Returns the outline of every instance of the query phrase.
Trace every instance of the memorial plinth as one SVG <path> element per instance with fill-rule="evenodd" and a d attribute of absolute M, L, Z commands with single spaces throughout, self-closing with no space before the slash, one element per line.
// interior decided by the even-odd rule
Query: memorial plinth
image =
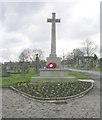
<path fill-rule="evenodd" d="M 52 80 L 67 80 L 72 79 L 75 77 L 68 76 L 68 70 L 62 69 L 40 69 L 40 77 L 32 77 L 31 83 L 35 83 L 36 80 L 49 80 L 47 81 Z"/>
<path fill-rule="evenodd" d="M 68 70 L 60 69 L 40 69 L 40 77 L 45 78 L 53 78 L 57 77 L 59 78 L 62 77 L 60 78 L 67 77 L 68 77 Z"/>

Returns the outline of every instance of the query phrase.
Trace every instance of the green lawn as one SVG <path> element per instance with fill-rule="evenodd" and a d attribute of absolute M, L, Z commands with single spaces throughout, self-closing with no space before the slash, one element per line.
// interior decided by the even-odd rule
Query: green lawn
<path fill-rule="evenodd" d="M 5 85 L 9 85 L 14 84 L 20 82 L 30 82 L 31 78 L 32 77 L 37 76 L 39 75 L 35 73 L 33 69 L 30 69 L 28 74 L 24 75 L 18 74 L 11 74 L 11 76 L 9 77 L 3 77 L 1 81 L 0 79 L 0 84 Z"/>
<path fill-rule="evenodd" d="M 0 85 L 10 85 L 15 84 L 19 82 L 30 82 L 32 77 L 34 77 L 39 76 L 39 75 L 35 73 L 33 69 L 30 69 L 29 73 L 25 75 L 17 74 L 11 74 L 11 76 L 9 77 L 4 77 L 1 79 L 0 80 Z M 79 79 L 89 79 L 89 77 L 81 73 L 77 72 L 68 71 L 68 75 L 70 76 L 74 76 L 75 78 L 76 79 L 71 79 L 71 81 Z M 39 83 L 43 81 L 35 81 Z M 55 82 L 55 81 L 51 80 L 50 82 Z M 58 80 L 56 80 L 56 82 L 58 82 L 60 81 Z M 46 80 L 45 81 L 46 83 Z"/>
<path fill-rule="evenodd" d="M 68 74 L 69 76 L 73 76 L 77 78 L 78 79 L 88 79 L 90 78 L 86 75 L 82 73 L 71 71 L 69 71 Z"/>

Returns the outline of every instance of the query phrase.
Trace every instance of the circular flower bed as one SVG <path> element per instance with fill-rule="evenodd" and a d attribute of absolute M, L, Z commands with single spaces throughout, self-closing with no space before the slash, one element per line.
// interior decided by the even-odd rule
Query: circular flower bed
<path fill-rule="evenodd" d="M 40 83 L 31 84 L 29 83 L 19 83 L 15 85 L 14 84 L 14 88 L 15 88 L 21 91 L 31 95 L 35 97 L 46 98 L 55 98 L 62 97 L 66 97 L 78 94 L 88 89 L 91 85 L 91 83 L 89 82 L 75 81 L 77 82 L 73 81 L 75 82 L 45 82 L 40 84 Z"/>
<path fill-rule="evenodd" d="M 47 68 L 56 68 L 56 64 L 57 63 L 51 62 L 47 64 L 46 67 Z"/>

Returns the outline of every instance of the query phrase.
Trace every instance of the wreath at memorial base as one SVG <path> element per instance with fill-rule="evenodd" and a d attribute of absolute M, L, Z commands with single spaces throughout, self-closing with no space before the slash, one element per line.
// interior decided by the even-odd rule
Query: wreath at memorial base
<path fill-rule="evenodd" d="M 56 68 L 57 65 L 55 64 L 57 63 L 51 62 L 47 64 L 46 67 L 47 68 Z"/>

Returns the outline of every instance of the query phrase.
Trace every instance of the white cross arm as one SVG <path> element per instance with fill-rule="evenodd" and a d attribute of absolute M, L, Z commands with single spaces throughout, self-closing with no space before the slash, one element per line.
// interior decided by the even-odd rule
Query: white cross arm
<path fill-rule="evenodd" d="M 56 22 L 60 22 L 60 19 L 56 19 Z"/>
<path fill-rule="evenodd" d="M 52 19 L 47 19 L 47 22 L 52 22 Z"/>
<path fill-rule="evenodd" d="M 52 22 L 54 20 L 52 19 L 47 19 L 47 22 Z M 60 22 L 60 19 L 55 19 L 55 22 Z"/>

